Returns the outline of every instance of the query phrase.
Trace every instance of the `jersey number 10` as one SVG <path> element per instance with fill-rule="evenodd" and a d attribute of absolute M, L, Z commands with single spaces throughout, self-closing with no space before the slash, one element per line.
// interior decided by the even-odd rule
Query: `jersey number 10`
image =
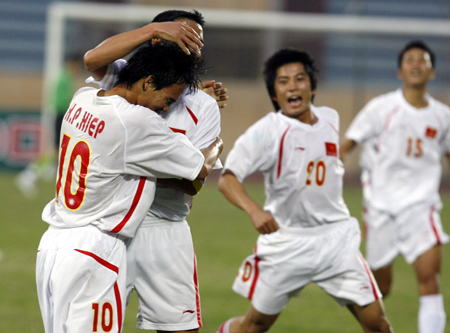
<path fill-rule="evenodd" d="M 65 167 L 67 151 L 71 137 L 64 133 L 62 138 L 57 181 L 56 186 L 56 200 L 58 203 L 58 199 L 61 188 L 63 185 L 64 202 L 67 208 L 71 210 L 76 210 L 80 208 L 84 201 L 86 189 L 86 179 L 90 163 L 90 159 L 91 153 L 89 145 L 86 141 L 81 140 L 76 143 L 73 148 L 69 158 L 67 167 Z M 77 159 L 80 159 L 76 188 L 73 192 L 73 188 L 75 165 Z M 63 179 L 65 179 L 63 184 Z"/>

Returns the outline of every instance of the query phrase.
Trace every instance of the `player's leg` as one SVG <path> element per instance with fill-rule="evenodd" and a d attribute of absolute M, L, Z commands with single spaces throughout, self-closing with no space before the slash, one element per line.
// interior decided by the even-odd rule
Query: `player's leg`
<path fill-rule="evenodd" d="M 276 320 L 291 298 L 300 294 L 303 287 L 311 282 L 311 278 L 314 270 L 317 257 L 309 254 L 315 252 L 320 245 L 318 239 L 322 236 L 316 234 L 316 230 L 282 230 L 259 238 L 253 255 L 248 256 L 240 266 L 238 275 L 235 279 L 232 289 L 237 293 L 251 301 L 251 305 L 245 315 L 229 319 L 222 324 L 218 330 L 219 333 L 264 332 L 268 330 Z"/>
<path fill-rule="evenodd" d="M 145 330 L 155 330 L 159 332 L 196 332 L 202 325 L 199 289 L 197 275 L 196 258 L 189 226 L 186 221 L 174 222 L 153 219 L 152 221 L 145 220 L 137 232 L 133 240 L 126 250 L 134 253 L 133 275 L 128 275 L 135 280 L 127 283 L 132 283 L 137 293 L 139 302 L 139 309 L 137 317 L 137 328 Z"/>
<path fill-rule="evenodd" d="M 44 321 L 45 332 L 88 332 L 98 329 L 120 331 L 123 323 L 125 284 L 125 247 L 122 241 L 113 236 L 107 234 L 94 227 L 86 227 L 70 229 L 49 229 L 42 238 L 39 247 L 36 271 L 39 300 Z"/>
<path fill-rule="evenodd" d="M 393 264 L 389 264 L 388 266 L 378 269 L 372 269 L 373 274 L 381 292 L 384 298 L 385 297 L 390 293 L 390 291 L 392 286 L 393 278 Z"/>
<path fill-rule="evenodd" d="M 369 205 L 366 205 L 364 213 L 366 244 L 366 258 L 381 292 L 384 298 L 390 293 L 393 282 L 393 262 L 400 252 L 397 246 L 397 232 L 394 219 L 389 214 L 375 209 Z"/>
<path fill-rule="evenodd" d="M 360 242 L 360 236 L 359 227 L 356 219 L 351 218 L 348 222 L 343 222 L 339 229 L 335 230 L 333 234 L 326 238 L 327 243 L 322 244 L 323 248 L 327 247 L 326 257 L 329 263 L 324 270 L 314 276 L 314 282 L 326 292 L 337 300 L 339 304 L 347 306 L 360 323 L 365 332 L 391 332 L 390 324 L 385 314 L 381 299 L 382 296 L 367 262 L 363 257 L 359 250 Z"/>
<path fill-rule="evenodd" d="M 383 306 L 382 301 L 379 299 L 368 305 L 360 306 L 355 304 L 351 304 L 347 306 L 348 308 L 360 323 L 365 333 L 374 332 L 378 332 L 389 333 L 393 332 L 393 331 L 387 318 Z"/>
<path fill-rule="evenodd" d="M 416 259 L 414 266 L 417 278 L 420 297 L 420 303 L 418 323 L 420 333 L 440 333 L 444 332 L 446 320 L 446 316 L 444 308 L 443 296 L 440 293 L 439 280 L 441 261 L 441 245 L 435 245 Z"/>
<path fill-rule="evenodd" d="M 223 323 L 220 327 L 217 333 L 259 333 L 268 331 L 273 324 L 276 320 L 280 314 L 270 315 L 266 315 L 258 311 L 251 305 L 249 309 L 245 315 L 240 317 L 235 317 L 228 320 Z"/>
<path fill-rule="evenodd" d="M 441 262 L 441 244 L 448 243 L 449 237 L 443 230 L 440 218 L 440 211 L 439 206 L 424 204 L 417 204 L 407 210 L 399 217 L 399 224 L 401 227 L 401 233 L 405 235 L 404 239 L 401 243 L 401 250 L 407 262 L 413 265 L 416 273 L 420 298 L 420 305 L 418 318 L 419 332 L 424 333 L 432 332 L 436 333 L 440 333 L 444 331 L 446 319 L 442 297 L 439 293 L 439 278 Z"/>

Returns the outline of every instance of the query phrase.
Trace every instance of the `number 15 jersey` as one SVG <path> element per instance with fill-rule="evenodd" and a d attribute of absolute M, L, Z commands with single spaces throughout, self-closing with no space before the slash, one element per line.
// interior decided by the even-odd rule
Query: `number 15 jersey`
<path fill-rule="evenodd" d="M 266 196 L 264 210 L 272 214 L 279 225 L 283 227 L 313 227 L 349 219 L 349 212 L 342 198 L 342 190 L 344 169 L 339 157 L 339 117 L 336 111 L 327 107 L 317 107 L 311 106 L 311 110 L 319 120 L 312 126 L 286 116 L 280 112 L 268 114 L 253 125 L 237 140 L 233 148 L 228 155 L 224 168 L 233 172 L 241 183 L 246 176 L 260 170 L 264 176 Z"/>
<path fill-rule="evenodd" d="M 366 165 L 370 170 L 370 176 L 368 190 L 371 206 L 392 214 L 396 214 L 411 205 L 421 202 L 427 202 L 431 204 L 440 204 L 440 199 L 438 191 L 441 178 L 441 156 L 450 152 L 450 109 L 444 104 L 427 95 L 428 107 L 418 109 L 409 104 L 404 98 L 402 90 L 398 90 L 379 96 L 371 100 L 357 115 L 346 133 L 346 137 L 360 144 L 370 143 L 373 147 L 366 147 L 372 150 L 370 165 Z"/>

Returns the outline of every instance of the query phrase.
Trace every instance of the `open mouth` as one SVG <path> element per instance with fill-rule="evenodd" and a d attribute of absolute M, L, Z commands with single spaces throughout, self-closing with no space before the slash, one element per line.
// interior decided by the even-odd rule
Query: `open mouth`
<path fill-rule="evenodd" d="M 299 96 L 294 96 L 289 98 L 288 97 L 288 102 L 291 107 L 295 108 L 300 106 L 302 102 L 302 98 Z"/>

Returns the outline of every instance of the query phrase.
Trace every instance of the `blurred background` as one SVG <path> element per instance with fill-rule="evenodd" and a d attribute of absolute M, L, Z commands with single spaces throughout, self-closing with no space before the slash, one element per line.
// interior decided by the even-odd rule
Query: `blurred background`
<path fill-rule="evenodd" d="M 224 158 L 237 137 L 253 122 L 272 110 L 261 76 L 262 65 L 265 59 L 281 47 L 291 46 L 305 49 L 313 56 L 320 71 L 315 105 L 326 105 L 337 109 L 341 116 L 341 135 L 345 132 L 352 118 L 370 98 L 398 87 L 396 60 L 399 50 L 411 39 L 423 39 L 435 51 L 437 58 L 437 77 L 429 87 L 432 95 L 444 102 L 449 103 L 448 87 L 450 82 L 450 45 L 448 36 L 439 36 L 434 33 L 427 34 L 425 29 L 418 35 L 407 33 L 384 33 L 328 32 L 264 28 L 264 22 L 260 22 L 262 28 L 247 28 L 219 25 L 205 15 L 206 22 L 204 55 L 207 60 L 208 74 L 203 78 L 221 81 L 229 90 L 228 107 L 222 111 L 222 135 L 225 141 Z M 109 36 L 144 25 L 154 17 L 126 21 L 119 9 L 116 16 L 123 21 L 92 20 L 102 9 L 86 9 L 80 18 L 66 17 L 63 31 L 48 31 L 49 8 L 56 1 L 42 0 L 0 0 L 0 143 L 0 169 L 20 169 L 37 156 L 49 138 L 42 135 L 49 131 L 48 127 L 39 126 L 40 115 L 53 88 L 56 78 L 56 69 L 60 70 L 66 60 L 72 58 L 81 58 L 84 53 Z M 117 0 L 113 1 L 70 1 L 69 4 L 114 4 L 126 7 L 135 5 L 156 6 L 155 13 L 171 7 L 213 10 L 218 13 L 233 10 L 243 13 L 255 13 L 274 12 L 286 14 L 319 14 L 325 28 L 327 22 L 323 15 L 353 18 L 375 17 L 395 19 L 399 22 L 406 19 L 427 20 L 431 29 L 434 22 L 442 22 L 450 17 L 450 3 L 446 0 L 272 0 L 231 0 L 216 2 L 205 0 Z M 358 173 L 357 153 L 352 155 L 347 165 L 347 177 Z M 62 49 L 57 55 L 51 55 L 51 42 L 45 36 L 60 38 L 62 42 Z M 81 66 L 75 77 L 77 87 L 82 85 L 87 74 Z M 245 15 L 240 21 L 246 21 Z"/>
<path fill-rule="evenodd" d="M 170 8 L 196 9 L 204 14 L 206 21 L 203 54 L 207 61 L 208 72 L 203 78 L 223 82 L 230 98 L 222 113 L 222 131 L 225 147 L 221 158 L 225 159 L 234 142 L 250 125 L 273 109 L 263 82 L 261 72 L 265 59 L 280 48 L 291 46 L 306 50 L 313 56 L 320 71 L 315 106 L 325 105 L 337 109 L 341 117 L 341 136 L 345 133 L 352 119 L 368 100 L 375 96 L 398 88 L 401 84 L 397 77 L 397 56 L 401 48 L 412 39 L 423 39 L 436 54 L 436 79 L 429 85 L 429 92 L 444 103 L 450 104 L 450 2 L 446 0 L 172 0 L 94 1 L 0 0 L 0 332 L 43 332 L 34 281 L 35 253 L 40 237 L 48 226 L 39 219 L 43 208 L 54 196 L 54 179 L 53 122 L 56 118 L 55 94 L 64 104 L 63 93 L 82 87 L 88 75 L 81 64 L 84 53 L 112 35 L 142 26 L 150 22 L 157 13 Z M 217 190 L 214 173 L 194 203 L 194 208 L 188 220 L 192 229 L 199 264 L 205 332 L 213 332 L 223 320 L 245 311 L 249 303 L 232 292 L 230 287 L 241 262 L 252 250 L 257 234 L 244 214 L 227 202 Z M 337 306 L 333 300 L 315 287 L 307 287 L 300 300 L 293 300 L 271 331 L 276 332 L 360 332 L 360 328 L 348 311 Z M 415 279 L 411 268 L 400 258 L 396 265 L 394 290 L 385 303 L 388 315 L 397 333 L 415 333 L 418 302 Z M 347 160 L 344 196 L 352 214 L 361 220 L 361 195 L 359 183 L 358 153 L 352 153 Z M 450 307 L 449 264 L 450 247 L 446 245 L 442 270 L 443 292 L 448 313 Z M 448 169 L 445 165 L 442 193 L 445 208 L 442 217 L 445 230 L 450 232 L 450 194 L 448 190 Z M 136 302 L 133 298 L 123 332 L 134 332 Z M 249 184 L 249 192 L 262 204 L 264 199 L 264 189 L 259 181 Z M 26 181 L 30 174 L 33 186 Z"/>

